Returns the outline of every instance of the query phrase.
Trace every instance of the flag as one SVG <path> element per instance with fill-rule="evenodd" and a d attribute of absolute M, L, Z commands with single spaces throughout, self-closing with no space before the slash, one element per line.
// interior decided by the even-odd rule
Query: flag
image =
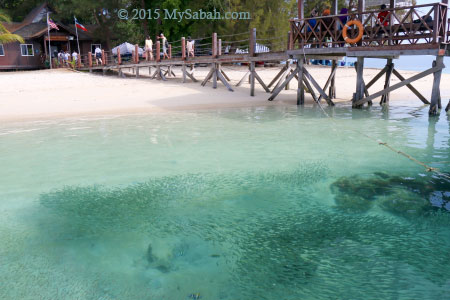
<path fill-rule="evenodd" d="M 75 18 L 75 23 L 76 27 L 84 31 L 88 31 L 87 30 L 82 24 L 78 23 L 77 19 L 75 17 L 74 20 Z"/>
<path fill-rule="evenodd" d="M 59 30 L 58 26 L 57 26 L 49 17 L 47 21 L 48 25 L 49 26 L 53 29 Z"/>

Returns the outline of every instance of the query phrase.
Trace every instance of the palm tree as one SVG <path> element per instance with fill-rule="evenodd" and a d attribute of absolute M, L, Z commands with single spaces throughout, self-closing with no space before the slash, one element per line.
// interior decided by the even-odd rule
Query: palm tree
<path fill-rule="evenodd" d="M 24 43 L 24 41 L 22 37 L 16 34 L 13 34 L 8 31 L 2 23 L 0 23 L 0 44 L 5 44 L 13 42 L 17 42 Z M 2 13 L 0 13 L 0 22 L 7 22 L 7 23 L 11 22 L 10 18 L 6 15 Z"/>

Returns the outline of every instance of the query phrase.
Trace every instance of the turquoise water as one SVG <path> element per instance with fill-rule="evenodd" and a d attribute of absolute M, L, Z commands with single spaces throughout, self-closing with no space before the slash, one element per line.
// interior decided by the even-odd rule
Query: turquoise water
<path fill-rule="evenodd" d="M 0 299 L 252 299 L 450 299 L 450 182 L 377 143 L 378 139 L 446 173 L 450 172 L 450 117 L 442 114 L 439 118 L 428 120 L 428 107 L 397 106 L 384 111 L 377 107 L 361 110 L 342 106 L 324 109 L 335 119 L 330 120 L 316 107 L 265 107 L 129 116 L 41 121 L 2 125 L 0 131 Z M 365 131 L 373 140 L 361 135 L 358 131 Z"/>

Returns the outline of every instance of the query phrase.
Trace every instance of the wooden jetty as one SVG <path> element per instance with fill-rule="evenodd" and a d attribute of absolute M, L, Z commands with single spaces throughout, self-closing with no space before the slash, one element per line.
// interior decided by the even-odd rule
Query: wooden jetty
<path fill-rule="evenodd" d="M 330 105 L 334 105 L 333 100 L 336 96 L 335 78 L 338 68 L 338 61 L 345 57 L 352 57 L 356 59 L 356 87 L 352 100 L 353 108 L 359 108 L 366 104 L 371 105 L 376 98 L 381 97 L 380 105 L 388 105 L 390 92 L 402 87 L 406 86 L 424 103 L 430 105 L 429 114 L 436 115 L 441 107 L 440 84 L 441 74 L 444 67 L 443 58 L 450 55 L 450 23 L 447 18 L 448 0 L 432 4 L 396 7 L 395 0 L 390 0 L 388 8 L 365 11 L 365 0 L 359 0 L 357 10 L 342 14 L 338 14 L 337 0 L 333 0 L 330 16 L 304 18 L 304 0 L 298 0 L 298 18 L 290 19 L 290 31 L 283 42 L 284 48 L 280 51 L 258 51 L 256 29 L 251 29 L 249 33 L 240 33 L 248 36 L 244 41 L 249 49 L 246 53 L 232 54 L 223 52 L 223 37 L 213 34 L 206 55 L 190 57 L 186 51 L 186 41 L 183 37 L 177 46 L 173 42 L 168 49 L 169 59 L 161 59 L 160 42 L 156 43 L 155 54 L 145 51 L 141 58 L 136 44 L 131 61 L 123 62 L 120 53 L 102 52 L 102 64 L 94 65 L 92 53 L 79 58 L 77 68 L 81 70 L 100 71 L 116 70 L 121 77 L 125 68 L 132 68 L 137 78 L 141 68 L 155 69 L 150 78 L 164 80 L 174 75 L 173 66 L 180 66 L 183 84 L 189 79 L 195 82 L 199 81 L 195 76 L 193 66 L 197 64 L 206 64 L 211 66 L 208 74 L 201 82 L 203 87 L 211 79 L 213 88 L 217 88 L 218 81 L 224 84 L 228 90 L 234 91 L 229 79 L 221 64 L 238 63 L 248 64 L 249 70 L 239 82 L 238 86 L 248 78 L 250 85 L 250 95 L 254 97 L 256 81 L 260 84 L 266 92 L 271 93 L 268 101 L 273 101 L 282 90 L 287 88 L 293 79 L 297 79 L 297 105 L 304 105 L 305 92 L 310 93 L 315 102 L 319 104 L 323 98 Z M 433 64 L 427 69 L 409 78 L 404 78 L 394 65 L 393 60 L 403 55 L 429 55 L 436 56 Z M 324 86 L 320 85 L 309 72 L 306 63 L 308 59 L 332 60 L 331 72 Z M 285 65 L 269 84 L 264 83 L 255 68 L 256 62 L 279 62 L 286 61 Z M 364 61 L 367 57 L 385 60 L 387 65 L 372 79 L 366 83 L 363 78 L 364 70 Z M 434 76 L 431 98 L 427 100 L 411 83 L 429 75 Z M 374 92 L 368 92 L 374 83 L 384 78 L 384 89 Z M 360 36 L 359 40 L 351 44 L 346 42 L 347 38 Z M 401 82 L 390 85 L 392 75 L 397 77 Z M 345 24 L 350 21 L 358 21 L 360 26 L 349 26 Z M 179 48 L 179 54 L 172 56 L 173 46 Z M 343 30 L 345 27 L 349 36 L 345 38 Z"/>

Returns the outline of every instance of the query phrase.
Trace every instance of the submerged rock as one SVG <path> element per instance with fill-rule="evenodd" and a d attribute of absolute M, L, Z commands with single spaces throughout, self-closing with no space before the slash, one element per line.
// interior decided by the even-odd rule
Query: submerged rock
<path fill-rule="evenodd" d="M 405 189 L 398 189 L 390 195 L 386 196 L 379 202 L 379 206 L 384 210 L 390 212 L 394 214 L 399 215 L 406 217 L 411 216 L 417 216 L 422 215 L 426 212 L 432 209 L 430 203 L 424 198 L 416 193 L 414 193 Z"/>
<path fill-rule="evenodd" d="M 350 212 L 365 212 L 369 210 L 372 206 L 373 202 L 363 197 L 344 194 L 338 194 L 335 198 L 336 206 L 338 209 L 343 211 Z"/>
<path fill-rule="evenodd" d="M 365 212 L 375 205 L 388 212 L 406 217 L 423 215 L 433 209 L 442 208 L 446 209 L 450 199 L 445 195 L 450 194 L 450 183 L 444 179 L 432 177 L 430 178 L 420 178 L 396 176 L 392 176 L 382 172 L 376 172 L 373 177 L 362 177 L 354 175 L 337 179 L 331 186 L 331 190 L 335 195 L 335 202 L 338 209 L 349 212 Z"/>

